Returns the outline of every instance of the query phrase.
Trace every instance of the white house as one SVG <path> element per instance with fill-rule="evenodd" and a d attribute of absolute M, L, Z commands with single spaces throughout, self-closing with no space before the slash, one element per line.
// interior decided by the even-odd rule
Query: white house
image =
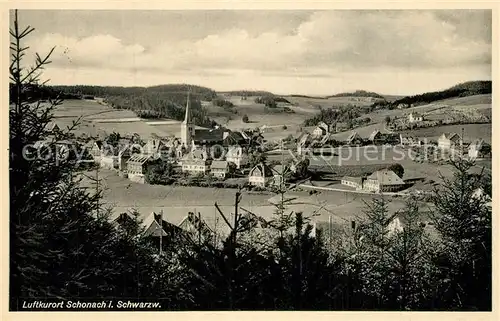
<path fill-rule="evenodd" d="M 184 157 L 182 161 L 182 171 L 189 173 L 193 175 L 202 174 L 206 174 L 210 171 L 210 167 L 212 162 L 209 155 L 206 151 L 201 149 L 198 149 L 193 151 Z"/>
<path fill-rule="evenodd" d="M 413 113 L 413 112 L 408 115 L 408 121 L 411 123 L 420 122 L 424 120 L 422 116 L 416 113 Z"/>
<path fill-rule="evenodd" d="M 235 164 L 237 169 L 239 169 L 247 165 L 249 156 L 248 155 L 243 148 L 243 147 L 239 146 L 235 145 L 237 146 L 230 146 L 226 154 L 226 162 L 230 162 Z"/>
<path fill-rule="evenodd" d="M 264 187 L 268 185 L 270 181 L 274 180 L 274 175 L 272 171 L 266 164 L 262 163 L 255 165 L 250 171 L 249 174 L 249 182 L 250 184 L 255 186 Z"/>
<path fill-rule="evenodd" d="M 458 134 L 454 133 L 443 133 L 438 139 L 438 147 L 444 150 L 449 150 L 459 148 L 461 144 L 461 138 Z"/>
<path fill-rule="evenodd" d="M 229 172 L 229 165 L 228 161 L 220 161 L 216 160 L 211 163 L 210 170 L 211 174 L 215 177 L 220 178 L 225 178 Z"/>
<path fill-rule="evenodd" d="M 468 154 L 469 158 L 473 159 L 487 157 L 485 156 L 491 155 L 491 146 L 485 142 L 481 139 L 478 139 L 469 145 L 468 152 Z"/>
<path fill-rule="evenodd" d="M 312 134 L 315 137 L 321 137 L 326 135 L 329 134 L 330 130 L 330 126 L 323 122 L 320 122 L 313 131 Z"/>

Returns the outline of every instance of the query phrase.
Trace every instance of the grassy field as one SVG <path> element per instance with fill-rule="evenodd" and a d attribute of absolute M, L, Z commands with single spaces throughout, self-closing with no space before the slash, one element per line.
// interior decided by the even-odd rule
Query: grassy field
<path fill-rule="evenodd" d="M 62 104 L 56 107 L 54 111 L 54 122 L 62 128 L 66 128 L 72 125 L 72 122 L 80 118 L 80 124 L 75 130 L 75 134 L 79 135 L 84 133 L 91 136 L 104 135 L 107 133 L 117 132 L 123 135 L 136 133 L 145 138 L 149 138 L 153 134 L 166 137 L 167 133 L 163 131 L 161 127 L 148 125 L 145 120 L 137 120 L 137 116 L 131 111 L 125 110 L 117 110 L 90 100 L 65 100 Z M 176 134 L 180 130 L 176 125 Z M 136 119 L 136 121 L 127 121 L 131 119 Z"/>
<path fill-rule="evenodd" d="M 426 137 L 430 139 L 436 139 L 444 133 L 451 132 L 461 134 L 462 128 L 464 129 L 464 141 L 469 142 L 475 139 L 483 139 L 491 144 L 492 138 L 492 123 L 488 124 L 476 124 L 454 125 L 439 126 L 435 127 L 424 128 L 407 131 L 401 133 L 421 137 Z"/>
<path fill-rule="evenodd" d="M 223 224 L 221 219 L 216 220 L 217 213 L 213 203 L 217 202 L 224 213 L 228 215 L 234 212 L 234 200 L 236 190 L 210 188 L 169 186 L 158 186 L 134 183 L 117 175 L 113 171 L 105 170 L 99 170 L 103 192 L 103 205 L 112 208 L 113 216 L 135 209 L 139 212 L 142 218 L 149 216 L 153 211 L 158 213 L 163 210 L 164 218 L 173 223 L 178 224 L 186 216 L 189 211 L 199 212 L 209 225 Z M 314 221 L 327 221 L 330 215 L 347 222 L 356 215 L 363 215 L 364 201 L 368 201 L 378 196 L 372 195 L 364 195 L 341 192 L 324 191 L 311 195 L 306 191 L 294 191 L 285 197 L 294 199 L 287 208 L 288 211 L 302 212 L 308 216 L 315 215 Z M 276 208 L 272 202 L 276 198 L 275 194 L 265 193 L 245 192 L 240 203 L 240 207 L 253 212 L 267 219 L 271 219 Z M 395 211 L 403 207 L 404 203 L 402 199 L 394 199 L 390 204 L 390 210 Z M 88 178 L 84 182 L 84 186 L 90 187 L 94 186 Z M 95 172 L 86 172 L 88 176 L 95 177 Z"/>

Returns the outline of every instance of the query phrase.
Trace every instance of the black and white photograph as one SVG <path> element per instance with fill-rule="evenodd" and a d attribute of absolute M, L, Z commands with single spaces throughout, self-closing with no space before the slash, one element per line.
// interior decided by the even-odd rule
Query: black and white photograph
<path fill-rule="evenodd" d="M 8 234 L 8 311 L 80 312 L 85 311 L 349 311 L 492 311 L 493 111 L 494 21 L 496 9 L 272 9 L 223 9 L 9 9 L 9 71 L 9 167 Z"/>

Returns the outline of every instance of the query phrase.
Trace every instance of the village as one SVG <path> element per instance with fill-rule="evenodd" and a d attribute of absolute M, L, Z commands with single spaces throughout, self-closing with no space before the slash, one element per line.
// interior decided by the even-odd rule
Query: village
<path fill-rule="evenodd" d="M 76 139 L 77 150 L 82 150 L 81 163 L 90 164 L 94 172 L 105 171 L 135 184 L 146 185 L 170 185 L 174 188 L 188 187 L 239 189 L 243 188 L 254 193 L 263 192 L 270 196 L 277 192 L 286 190 L 288 194 L 314 195 L 318 194 L 349 195 L 355 199 L 359 195 L 385 195 L 391 197 L 414 195 L 424 195 L 432 190 L 432 179 L 415 171 L 411 175 L 410 164 L 424 167 L 428 164 L 445 164 L 447 159 L 454 157 L 487 161 L 491 159 L 491 145 L 482 139 L 466 140 L 463 133 L 444 133 L 436 140 L 407 135 L 395 128 L 394 123 L 402 123 L 401 117 L 383 125 L 382 129 L 375 129 L 366 137 L 340 123 L 328 124 L 320 122 L 309 130 L 278 141 L 267 141 L 261 129 L 232 130 L 225 128 L 195 128 L 191 118 L 189 92 L 187 101 L 184 120 L 180 123 L 179 134 L 168 137 L 143 137 L 113 133 L 102 139 Z M 410 125 L 423 125 L 427 119 L 411 111 L 404 120 Z M 75 140 L 57 143 L 67 151 L 74 149 Z M 327 221 L 333 221 L 331 213 L 323 214 L 317 220 L 318 226 Z M 142 212 L 142 217 L 157 217 L 163 208 L 152 208 L 151 215 Z M 197 218 L 204 222 L 210 221 L 212 230 L 217 220 L 204 215 Z M 130 206 L 113 217 L 120 218 L 134 207 Z M 367 152 L 371 149 L 375 154 L 375 160 L 371 160 Z M 50 130 L 55 131 L 61 130 L 55 122 Z M 186 222 L 187 214 L 179 214 L 182 222 Z M 350 216 L 343 216 L 339 222 L 348 221 Z M 166 220 L 175 221 L 166 214 Z M 191 216 L 194 211 L 186 210 Z M 308 208 L 303 203 L 300 208 Z"/>

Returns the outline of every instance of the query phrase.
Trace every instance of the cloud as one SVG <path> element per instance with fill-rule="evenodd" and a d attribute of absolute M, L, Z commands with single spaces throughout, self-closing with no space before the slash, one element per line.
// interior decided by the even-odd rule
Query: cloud
<path fill-rule="evenodd" d="M 32 50 L 43 53 L 56 44 L 56 51 L 52 59 L 54 67 L 85 67 L 106 70 L 155 74 L 179 74 L 231 76 L 236 73 L 243 74 L 247 71 L 263 75 L 278 75 L 285 77 L 325 78 L 333 74 L 394 68 L 399 70 L 438 69 L 453 68 L 463 66 L 482 66 L 491 64 L 491 11 L 364 11 L 335 11 L 322 11 L 310 13 L 308 18 L 298 20 L 295 28 L 286 30 L 277 28 L 257 32 L 246 30 L 242 26 L 222 28 L 218 31 L 197 39 L 161 41 L 161 34 L 155 35 L 159 42 L 152 44 L 128 43 L 105 32 L 82 38 L 65 36 L 55 33 L 46 34 L 32 43 Z"/>

